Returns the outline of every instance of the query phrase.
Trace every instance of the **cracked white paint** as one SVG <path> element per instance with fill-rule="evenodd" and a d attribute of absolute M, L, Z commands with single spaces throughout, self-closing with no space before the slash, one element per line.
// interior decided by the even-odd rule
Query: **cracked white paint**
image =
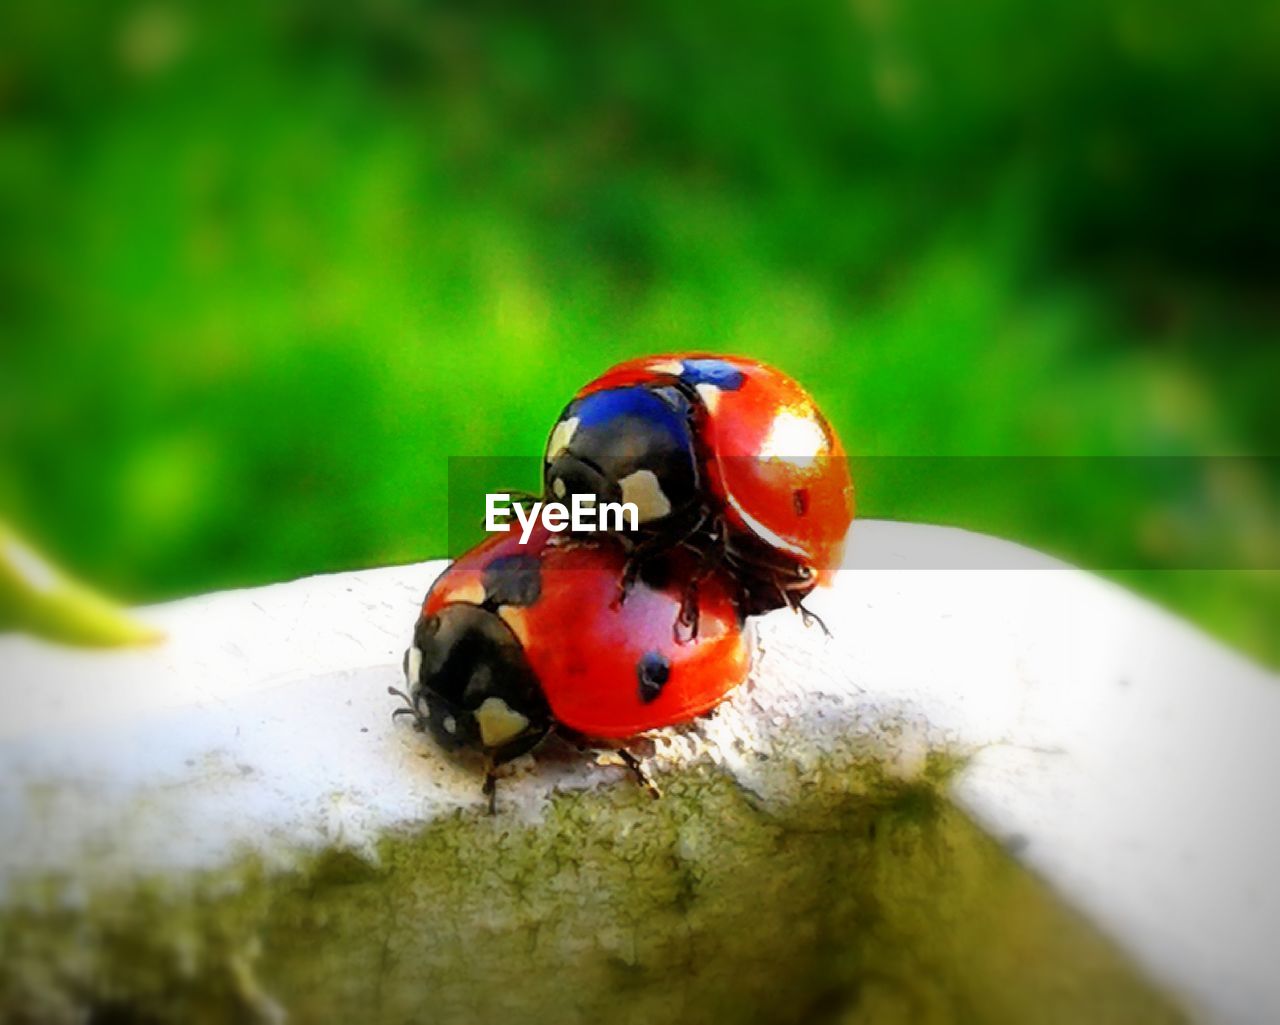
<path fill-rule="evenodd" d="M 940 528 L 861 521 L 851 537 L 854 569 L 809 602 L 836 634 L 830 641 L 786 612 L 756 622 L 754 676 L 721 711 L 691 730 L 655 733 L 645 746 L 659 774 L 708 758 L 764 800 L 786 801 L 796 778 L 777 766 L 815 766 L 820 755 L 879 756 L 896 775 L 914 776 L 932 748 L 975 753 L 953 790 L 962 805 L 1192 1007 L 1216 1021 L 1260 1021 L 1280 1017 L 1280 894 L 1274 880 L 1280 845 L 1273 790 L 1280 777 L 1280 680 L 1166 613 L 1106 583 L 1004 542 Z M 319 846 L 344 845 L 372 857 L 378 836 L 482 801 L 476 768 L 450 761 L 402 718 L 393 724 L 387 685 L 396 685 L 422 595 L 443 564 L 433 563 L 317 578 L 176 602 L 144 613 L 170 638 L 153 650 L 78 652 L 19 637 L 0 638 L 0 886 L 43 872 L 71 871 L 83 896 L 96 881 L 222 864 L 251 849 L 278 865 Z M 585 756 L 578 762 L 522 760 L 499 788 L 499 813 L 535 822 L 555 789 L 629 784 L 622 769 Z M 922 564 L 971 568 L 891 569 Z"/>

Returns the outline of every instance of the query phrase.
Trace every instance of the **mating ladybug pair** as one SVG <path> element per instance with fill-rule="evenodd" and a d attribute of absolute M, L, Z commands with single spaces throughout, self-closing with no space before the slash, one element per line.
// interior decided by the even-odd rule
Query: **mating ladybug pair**
<path fill-rule="evenodd" d="M 562 413 L 550 435 L 544 463 L 544 493 L 558 502 L 576 494 L 634 506 L 637 530 L 580 537 L 539 529 L 522 545 L 515 533 L 495 534 L 451 565 L 430 589 L 405 657 L 406 705 L 395 712 L 411 716 L 447 750 L 478 749 L 486 759 L 485 789 L 492 810 L 497 766 L 533 749 L 554 731 L 585 744 L 614 744 L 648 730 L 683 723 L 711 709 L 744 680 L 750 663 L 743 629 L 746 617 L 785 606 L 803 610 L 800 602 L 838 562 L 853 513 L 853 487 L 841 443 L 806 392 L 789 377 L 760 362 L 738 357 L 684 355 L 647 357 L 620 364 L 584 387 Z M 652 791 L 637 759 L 620 747 L 620 757 Z"/>

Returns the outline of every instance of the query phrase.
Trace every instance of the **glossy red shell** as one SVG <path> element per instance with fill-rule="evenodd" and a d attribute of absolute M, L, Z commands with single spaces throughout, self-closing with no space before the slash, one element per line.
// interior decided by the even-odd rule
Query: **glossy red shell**
<path fill-rule="evenodd" d="M 846 454 L 837 435 L 806 391 L 796 381 L 769 365 L 744 357 L 697 353 L 648 356 L 618 364 L 584 387 L 578 397 L 601 390 L 681 377 L 683 360 L 713 360 L 729 365 L 743 375 L 740 386 L 732 390 L 709 383 L 696 386 L 707 413 L 701 430 L 705 444 L 707 485 L 725 507 L 732 528 L 754 535 L 772 548 L 822 572 L 839 567 L 846 535 L 855 512 L 854 489 Z"/>
<path fill-rule="evenodd" d="M 589 737 L 619 739 L 649 730 L 686 722 L 714 707 L 746 677 L 750 656 L 728 585 L 714 574 L 701 581 L 698 598 L 699 628 L 696 638 L 679 643 L 674 631 L 681 608 L 683 582 L 696 564 L 677 552 L 669 587 L 653 588 L 639 580 L 621 605 L 617 600 L 626 558 L 620 547 L 603 539 L 587 544 L 540 532 L 522 547 L 515 531 L 491 537 L 457 561 L 435 582 L 424 603 L 423 615 L 436 614 L 445 604 L 461 600 L 479 604 L 484 600 L 484 570 L 498 557 L 519 554 L 536 556 L 541 568 L 541 595 L 531 606 L 500 605 L 498 612 L 522 643 L 527 658 L 542 687 L 555 720 Z M 640 659 L 655 651 L 669 664 L 669 675 L 655 699 L 641 701 L 637 669 Z"/>

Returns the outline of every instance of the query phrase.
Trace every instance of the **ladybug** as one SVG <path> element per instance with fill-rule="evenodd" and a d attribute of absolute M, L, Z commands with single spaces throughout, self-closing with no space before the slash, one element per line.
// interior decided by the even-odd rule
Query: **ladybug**
<path fill-rule="evenodd" d="M 404 663 L 407 693 L 389 689 L 407 703 L 392 715 L 408 714 L 446 750 L 478 749 L 486 763 L 484 790 L 492 813 L 497 767 L 537 747 L 555 732 L 578 744 L 615 744 L 649 730 L 685 723 L 710 710 L 746 678 L 750 654 L 731 584 L 715 573 L 705 579 L 701 593 L 701 628 L 696 639 L 677 638 L 685 577 L 696 569 L 693 553 L 674 549 L 645 567 L 624 604 L 616 600 L 627 556 L 617 539 L 605 535 L 589 544 L 539 527 L 523 546 L 514 532 L 490 537 L 450 566 L 436 581 L 425 598 Z M 639 781 L 656 794 L 637 759 L 622 746 L 618 752 Z"/>
<path fill-rule="evenodd" d="M 723 560 L 740 584 L 745 611 L 751 615 L 788 605 L 801 608 L 801 599 L 839 563 L 854 510 L 854 488 L 841 442 L 808 393 L 791 378 L 769 365 L 745 357 L 684 354 L 644 357 L 619 364 L 582 388 L 552 428 L 544 460 L 545 493 L 558 499 L 576 493 L 592 494 L 598 501 L 634 503 L 641 535 L 630 543 L 639 557 L 666 544 L 689 545 L 714 562 Z"/>

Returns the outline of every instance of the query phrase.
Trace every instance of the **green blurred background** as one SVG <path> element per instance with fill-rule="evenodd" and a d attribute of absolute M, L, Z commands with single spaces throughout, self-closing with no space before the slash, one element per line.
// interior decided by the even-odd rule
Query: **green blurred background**
<path fill-rule="evenodd" d="M 169 4 L 7 5 L 0 22 L 0 515 L 78 573 L 133 601 L 443 554 L 447 456 L 534 454 L 573 388 L 615 360 L 653 350 L 733 350 L 775 362 L 810 386 L 854 453 L 873 456 L 1278 454 L 1280 207 L 1280 5 L 1262 0 L 1171 6 L 1149 0 L 914 2 L 889 0 L 417 5 L 383 3 L 225 4 L 209 10 Z M 1280 566 L 1276 484 L 1256 464 L 1245 463 L 1159 500 L 1072 472 L 1050 487 L 1008 474 L 936 485 L 908 473 L 862 483 L 860 513 L 970 525 L 1083 559 L 1083 509 L 1102 514 L 1127 565 L 1178 566 L 1181 552 L 1211 550 L 1216 565 Z M 1280 665 L 1277 571 L 1111 570 L 1244 649 Z"/>

